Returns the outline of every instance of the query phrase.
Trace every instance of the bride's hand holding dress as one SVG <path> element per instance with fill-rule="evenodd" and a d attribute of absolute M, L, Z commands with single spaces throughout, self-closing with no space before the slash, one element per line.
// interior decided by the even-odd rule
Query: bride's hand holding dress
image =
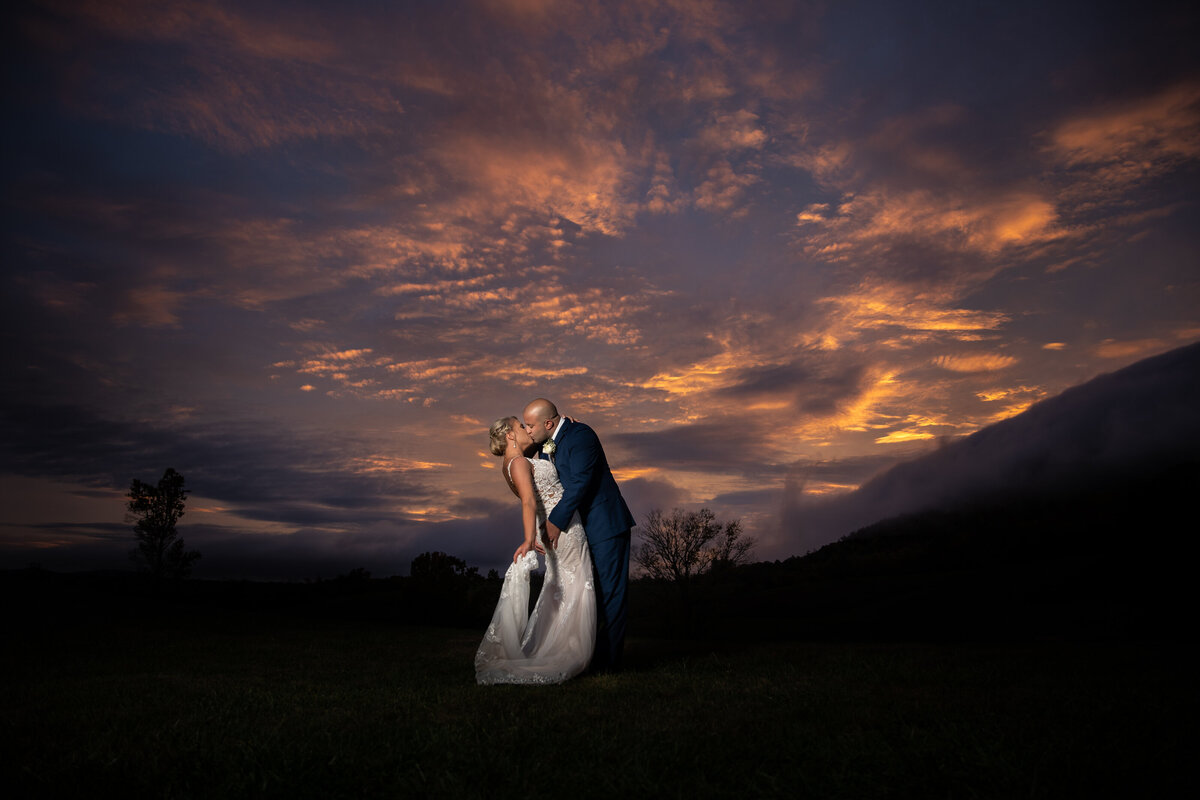
<path fill-rule="evenodd" d="M 595 647 L 596 605 L 592 563 L 583 527 L 577 513 L 554 547 L 548 547 L 540 527 L 564 493 L 556 468 L 548 461 L 531 461 L 523 455 L 531 441 L 514 418 L 505 418 L 492 425 L 492 453 L 504 456 L 503 471 L 507 485 L 522 502 L 525 537 L 504 577 L 499 603 L 475 657 L 476 679 L 479 684 L 513 683 L 524 684 L 560 683 L 582 672 L 589 664 Z M 547 558 L 544 585 L 531 614 L 528 605 L 530 589 L 529 573 L 539 565 L 534 546 L 538 545 Z"/>

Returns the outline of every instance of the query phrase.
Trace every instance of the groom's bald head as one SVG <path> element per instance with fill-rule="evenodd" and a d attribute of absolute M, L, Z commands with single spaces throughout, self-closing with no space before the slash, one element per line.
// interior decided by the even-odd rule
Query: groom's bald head
<path fill-rule="evenodd" d="M 547 440 L 557 424 L 558 412 L 554 404 L 545 398 L 537 398 L 529 403 L 524 409 L 523 418 L 524 426 L 535 443 L 540 444 Z M 553 425 L 546 423 L 553 422 Z"/>
<path fill-rule="evenodd" d="M 530 417 L 539 422 L 558 416 L 557 410 L 554 404 L 546 398 L 537 398 L 529 403 L 524 410 L 524 414 L 527 422 L 530 421 Z"/>

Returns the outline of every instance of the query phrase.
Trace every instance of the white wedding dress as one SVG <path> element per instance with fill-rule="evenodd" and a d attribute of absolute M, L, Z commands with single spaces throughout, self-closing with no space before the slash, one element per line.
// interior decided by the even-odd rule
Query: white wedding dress
<path fill-rule="evenodd" d="M 596 630 L 596 605 L 591 558 L 582 524 L 577 513 L 558 539 L 557 549 L 545 545 L 544 528 L 546 518 L 561 498 L 563 490 L 554 465 L 547 460 L 531 460 L 537 500 L 537 538 L 546 551 L 546 572 L 543 586 L 533 611 L 529 613 L 530 571 L 538 566 L 538 554 L 532 550 L 508 568 L 494 615 L 475 657 L 476 679 L 478 684 L 541 684 L 560 683 L 580 673 L 587 667 L 594 650 Z"/>

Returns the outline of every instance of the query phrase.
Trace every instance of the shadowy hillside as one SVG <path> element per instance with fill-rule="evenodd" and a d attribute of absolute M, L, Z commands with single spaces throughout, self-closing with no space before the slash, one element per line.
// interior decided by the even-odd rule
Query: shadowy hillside
<path fill-rule="evenodd" d="M 1016 416 L 990 426 L 928 454 L 885 471 L 854 492 L 829 501 L 798 501 L 784 514 L 784 524 L 795 531 L 813 549 L 881 520 L 905 514 L 979 504 L 981 497 L 1007 494 L 1070 493 L 1133 470 L 1158 471 L 1188 461 L 1200 448 L 1200 342 L 1134 364 L 1122 370 L 1102 376 L 1043 401 Z"/>
<path fill-rule="evenodd" d="M 633 605 L 644 626 L 666 633 L 681 630 L 704 636 L 864 639 L 1123 638 L 1192 636 L 1182 610 L 1191 576 L 1190 541 L 1196 530 L 1195 498 L 1200 497 L 1200 344 L 1193 344 L 1097 378 L 926 456 L 895 467 L 834 503 L 797 510 L 794 525 L 857 524 L 840 538 L 803 557 L 752 565 L 689 585 L 686 605 L 677 587 L 638 582 L 645 602 Z"/>
<path fill-rule="evenodd" d="M 1193 567 L 1190 546 L 1195 527 L 1194 497 L 1200 496 L 1200 456 L 1188 461 L 1111 470 L 1102 478 L 1058 484 L 1051 490 L 995 491 L 947 510 L 935 510 L 883 520 L 808 555 L 779 562 L 748 565 L 716 579 L 698 581 L 691 587 L 689 609 L 680 608 L 674 587 L 641 582 L 639 588 L 648 603 L 635 610 L 644 626 L 665 633 L 682 625 L 698 635 L 743 638 L 974 640 L 1191 638 L 1194 627 L 1185 612 Z"/>

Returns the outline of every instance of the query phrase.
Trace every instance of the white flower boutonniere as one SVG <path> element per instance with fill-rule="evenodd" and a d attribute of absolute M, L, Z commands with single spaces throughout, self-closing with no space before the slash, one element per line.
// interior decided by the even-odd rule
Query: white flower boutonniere
<path fill-rule="evenodd" d="M 553 456 L 556 450 L 556 444 L 553 439 L 549 439 L 542 445 L 542 452 L 548 456 Z"/>

